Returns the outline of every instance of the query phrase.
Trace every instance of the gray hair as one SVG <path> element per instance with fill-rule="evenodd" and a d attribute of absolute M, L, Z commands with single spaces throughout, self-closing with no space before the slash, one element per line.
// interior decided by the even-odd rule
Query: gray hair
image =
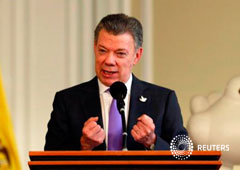
<path fill-rule="evenodd" d="M 134 17 L 130 17 L 124 14 L 120 13 L 121 14 L 113 14 L 105 16 L 98 24 L 96 27 L 94 34 L 94 40 L 96 44 L 98 40 L 99 32 L 103 29 L 107 30 L 106 31 L 115 35 L 117 35 L 125 33 L 130 33 L 132 36 L 134 40 L 135 44 L 135 49 L 137 49 L 140 47 L 142 47 L 143 39 L 143 31 L 141 23 L 135 18 Z"/>

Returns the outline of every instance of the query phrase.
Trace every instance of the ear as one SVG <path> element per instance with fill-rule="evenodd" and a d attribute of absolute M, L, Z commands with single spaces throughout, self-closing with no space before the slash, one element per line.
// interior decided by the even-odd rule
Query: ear
<path fill-rule="evenodd" d="M 136 65 L 138 63 L 142 56 L 143 52 L 143 48 L 141 47 L 139 47 L 136 52 L 135 55 L 135 56 L 134 60 L 133 65 Z"/>

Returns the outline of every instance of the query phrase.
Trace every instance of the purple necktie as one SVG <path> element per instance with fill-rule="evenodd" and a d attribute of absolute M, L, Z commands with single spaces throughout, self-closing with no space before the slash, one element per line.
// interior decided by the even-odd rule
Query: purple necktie
<path fill-rule="evenodd" d="M 122 124 L 122 119 L 120 114 L 117 108 L 117 104 L 116 99 L 113 99 L 112 103 L 110 107 L 109 118 L 108 136 L 108 150 L 122 150 L 122 139 L 123 141 L 122 135 L 123 131 Z"/>

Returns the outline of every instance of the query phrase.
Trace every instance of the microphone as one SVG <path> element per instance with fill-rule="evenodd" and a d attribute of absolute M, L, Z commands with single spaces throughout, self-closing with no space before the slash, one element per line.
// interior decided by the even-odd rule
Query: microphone
<path fill-rule="evenodd" d="M 123 149 L 121 150 L 127 151 L 127 132 L 126 128 L 125 113 L 125 105 L 124 98 L 125 98 L 127 93 L 127 89 L 124 83 L 117 81 L 118 82 L 114 82 L 110 87 L 110 93 L 113 98 L 116 99 L 117 103 L 117 107 L 122 118 L 123 136 Z"/>
<path fill-rule="evenodd" d="M 120 113 L 121 114 L 122 110 L 124 113 L 124 105 L 125 107 L 124 98 L 125 98 L 127 93 L 127 89 L 124 83 L 123 83 L 119 81 L 115 82 L 110 86 L 110 93 L 113 98 L 117 100 L 117 106 Z"/>

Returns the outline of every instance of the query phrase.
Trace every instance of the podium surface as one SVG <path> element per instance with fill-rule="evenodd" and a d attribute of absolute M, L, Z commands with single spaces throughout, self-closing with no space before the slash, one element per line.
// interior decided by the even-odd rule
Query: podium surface
<path fill-rule="evenodd" d="M 33 151 L 29 152 L 30 160 L 28 163 L 31 170 L 35 170 L 46 169 L 52 170 L 59 169 L 57 170 L 70 169 L 115 169 L 119 170 L 124 169 L 137 169 L 135 170 L 142 169 L 186 169 L 190 170 L 197 169 L 219 169 L 221 165 L 221 161 L 219 161 L 220 155 L 221 157 L 221 152 L 215 151 L 193 151 L 192 155 L 188 159 L 184 160 L 178 160 L 174 158 L 170 151 Z"/>

